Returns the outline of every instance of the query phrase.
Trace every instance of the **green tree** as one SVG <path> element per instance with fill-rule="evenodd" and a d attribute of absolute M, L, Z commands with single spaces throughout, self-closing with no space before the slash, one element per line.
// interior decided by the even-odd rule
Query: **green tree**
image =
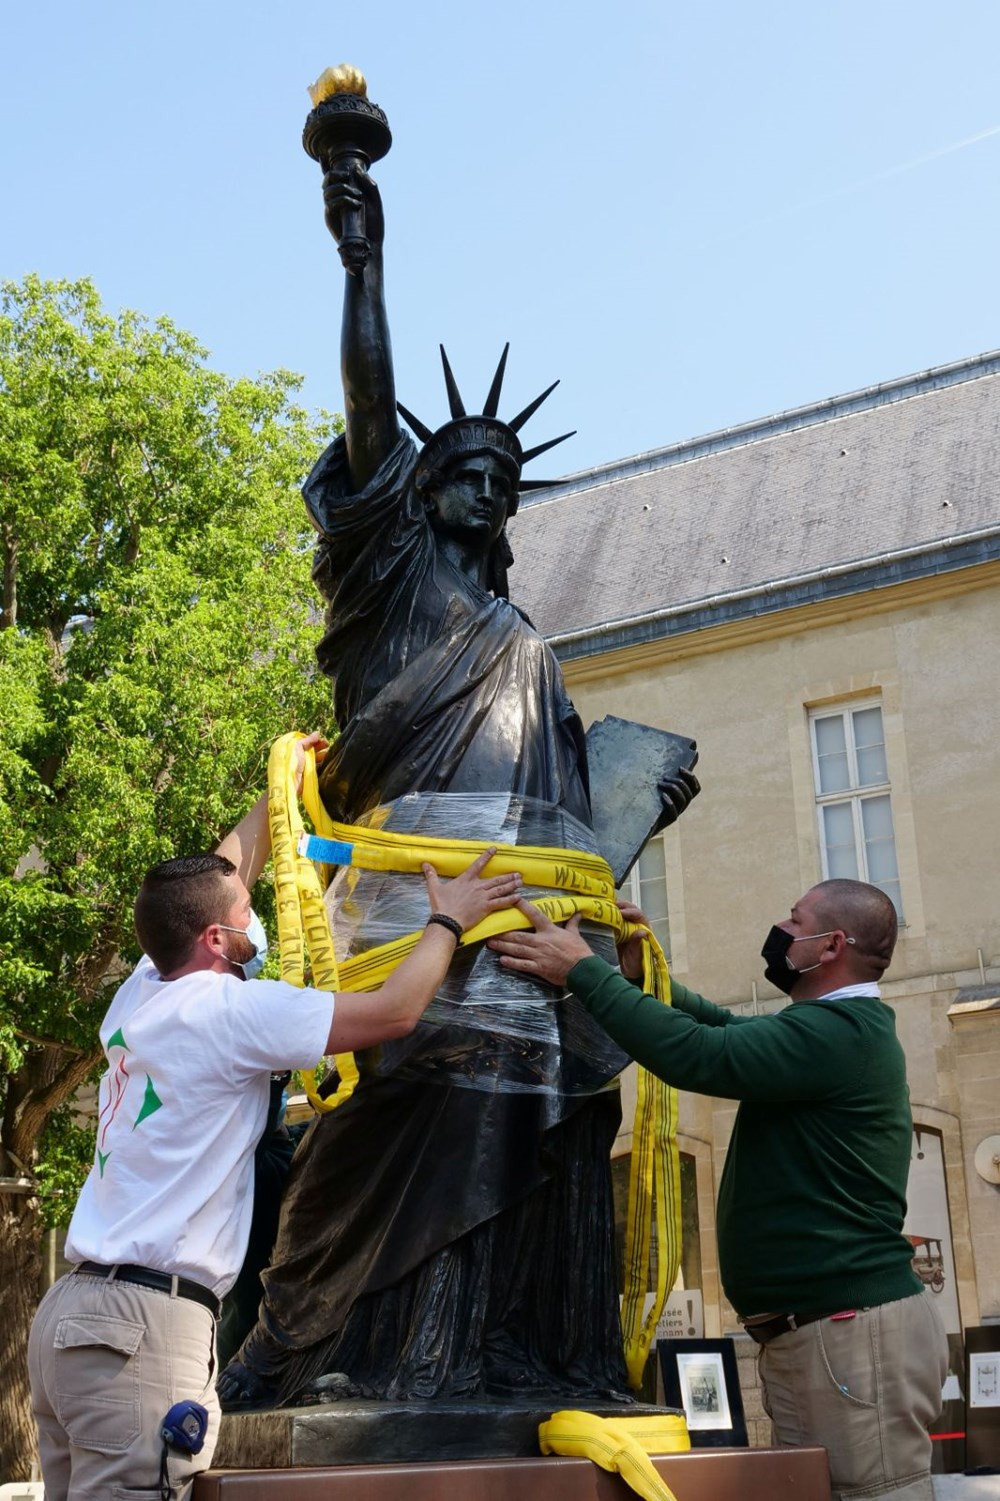
<path fill-rule="evenodd" d="M 165 320 L 105 312 L 91 283 L 47 283 L 32 276 L 0 293 L 0 544 L 3 570 L 0 645 L 0 1365 L 0 1480 L 25 1478 L 34 1445 L 24 1353 L 39 1283 L 42 1233 L 46 1223 L 66 1223 L 93 1146 L 74 1117 L 73 1096 L 99 1072 L 98 1026 L 115 987 L 137 956 L 130 907 L 143 871 L 160 858 L 210 847 L 245 810 L 263 785 L 268 745 L 280 732 L 328 725 L 330 696 L 313 658 L 318 626 L 310 577 L 311 536 L 297 488 L 334 421 L 310 417 L 291 399 L 299 381 L 286 372 L 235 381 L 209 369 L 197 341 Z"/>

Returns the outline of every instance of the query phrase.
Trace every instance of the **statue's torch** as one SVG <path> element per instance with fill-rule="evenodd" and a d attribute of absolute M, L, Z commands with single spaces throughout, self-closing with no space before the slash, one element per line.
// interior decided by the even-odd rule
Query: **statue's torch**
<path fill-rule="evenodd" d="M 385 156 L 391 147 L 392 139 L 385 113 L 367 98 L 367 84 L 362 74 L 350 65 L 343 64 L 335 68 L 328 68 L 308 90 L 314 107 L 306 119 L 302 138 L 305 151 L 321 165 L 325 174 L 335 167 L 368 169 L 371 164 Z M 339 247 L 342 264 L 348 272 L 360 276 L 371 254 L 371 245 L 365 233 L 364 208 L 345 209 Z"/>

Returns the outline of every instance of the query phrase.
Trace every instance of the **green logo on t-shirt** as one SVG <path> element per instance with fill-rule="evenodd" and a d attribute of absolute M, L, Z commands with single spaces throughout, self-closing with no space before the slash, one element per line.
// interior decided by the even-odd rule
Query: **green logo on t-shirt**
<path fill-rule="evenodd" d="M 107 1098 L 100 1115 L 96 1155 L 99 1174 L 103 1177 L 105 1167 L 111 1154 L 110 1148 L 105 1150 L 108 1132 L 122 1104 L 131 1078 L 124 1057 L 120 1057 L 116 1064 L 109 1066 L 109 1071 L 105 1078 L 108 1091 Z M 147 1073 L 144 1096 L 132 1129 L 160 1109 L 163 1103 L 157 1094 L 151 1078 Z M 109 1062 L 112 1049 L 120 1048 L 124 1054 L 130 1051 L 122 1030 L 118 1028 L 109 1039 L 106 1046 Z"/>

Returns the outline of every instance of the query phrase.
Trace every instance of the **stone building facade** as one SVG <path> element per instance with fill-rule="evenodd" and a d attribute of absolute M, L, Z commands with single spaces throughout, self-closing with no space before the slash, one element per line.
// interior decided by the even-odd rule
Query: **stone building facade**
<path fill-rule="evenodd" d="M 915 1127 L 907 1225 L 920 1271 L 953 1337 L 956 1373 L 964 1327 L 1000 1320 L 1000 1188 L 990 1167 L 1000 1136 L 1000 352 L 891 382 L 580 474 L 524 505 L 512 525 L 512 594 L 554 646 L 585 725 L 609 713 L 689 734 L 698 741 L 703 795 L 648 851 L 633 890 L 654 907 L 677 978 L 720 1003 L 744 1011 L 769 1011 L 786 1002 L 762 978 L 761 941 L 801 892 L 827 875 L 853 875 L 880 883 L 900 909 L 900 940 L 883 988 L 906 1052 Z M 738 1332 L 719 1284 L 714 1228 L 715 1195 L 735 1112 L 733 1102 L 683 1095 L 680 1133 L 699 1244 L 684 1273 L 703 1298 L 705 1336 Z M 744 1348 L 751 1439 L 764 1442 L 769 1431 L 753 1392 L 751 1350 Z"/>

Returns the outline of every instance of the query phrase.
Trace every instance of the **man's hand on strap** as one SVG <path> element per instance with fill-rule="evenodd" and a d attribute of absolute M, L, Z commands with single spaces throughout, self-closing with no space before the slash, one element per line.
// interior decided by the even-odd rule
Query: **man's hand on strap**
<path fill-rule="evenodd" d="M 629 923 L 636 924 L 644 931 L 634 933 L 618 944 L 617 950 L 620 968 L 624 976 L 635 983 L 641 984 L 644 971 L 643 952 L 645 933 L 651 931 L 649 921 L 639 907 L 627 901 L 619 901 L 617 905 L 623 916 Z"/>
<path fill-rule="evenodd" d="M 449 881 L 443 880 L 428 862 L 422 866 L 432 913 L 447 916 L 458 922 L 463 932 L 475 926 L 489 914 L 514 904 L 523 878 L 516 872 L 485 878 L 481 874 L 496 853 L 495 847 L 490 847 L 473 861 L 461 874 Z"/>
<path fill-rule="evenodd" d="M 563 928 L 554 923 L 522 896 L 514 904 L 531 920 L 534 930 L 513 931 L 488 940 L 488 946 L 500 955 L 503 967 L 524 972 L 563 989 L 569 972 L 579 960 L 592 956 L 593 952 L 579 933 L 580 916 L 573 916 Z"/>
<path fill-rule="evenodd" d="M 297 795 L 301 797 L 304 777 L 306 755 L 309 750 L 314 751 L 317 767 L 321 765 L 326 755 L 329 743 L 321 732 L 311 732 L 297 741 L 293 749 L 293 762 L 295 774 L 295 788 Z"/>

